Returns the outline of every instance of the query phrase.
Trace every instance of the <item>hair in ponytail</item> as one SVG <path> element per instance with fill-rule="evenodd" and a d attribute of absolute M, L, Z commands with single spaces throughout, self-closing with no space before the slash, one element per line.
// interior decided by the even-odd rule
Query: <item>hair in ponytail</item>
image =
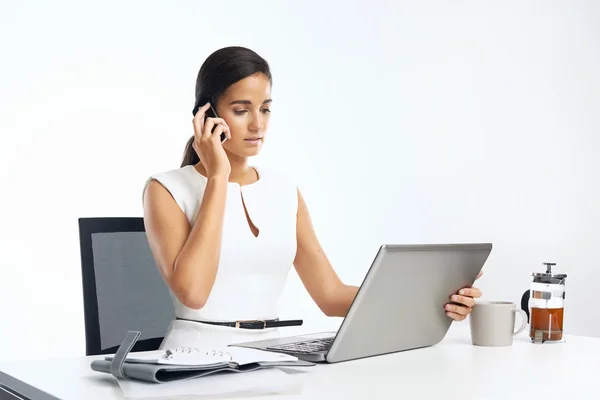
<path fill-rule="evenodd" d="M 192 136 L 188 141 L 186 144 L 182 161 L 180 168 L 189 165 L 193 165 L 197 164 L 200 160 L 200 159 L 193 147 L 194 140 L 194 136 Z"/>
<path fill-rule="evenodd" d="M 200 69 L 197 77 L 195 89 L 195 105 L 191 113 L 195 116 L 199 108 L 200 108 L 209 101 L 216 108 L 216 102 L 229 86 L 243 79 L 258 73 L 265 74 L 272 85 L 272 78 L 269 65 L 266 60 L 250 49 L 238 46 L 232 46 L 219 49 L 214 52 L 205 60 Z M 197 164 L 200 160 L 196 152 L 193 147 L 194 139 L 193 134 L 186 144 L 182 161 L 181 167 Z"/>

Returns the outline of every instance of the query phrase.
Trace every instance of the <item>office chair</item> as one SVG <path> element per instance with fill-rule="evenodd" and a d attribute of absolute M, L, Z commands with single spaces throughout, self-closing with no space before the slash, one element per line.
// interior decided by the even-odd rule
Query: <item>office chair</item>
<path fill-rule="evenodd" d="M 173 306 L 168 287 L 159 272 L 150 250 L 145 231 L 143 218 L 127 217 L 125 218 L 79 218 L 79 227 L 86 343 L 86 355 L 111 354 L 115 352 L 129 330 L 141 331 L 140 339 L 131 351 L 157 350 L 174 315 Z"/>

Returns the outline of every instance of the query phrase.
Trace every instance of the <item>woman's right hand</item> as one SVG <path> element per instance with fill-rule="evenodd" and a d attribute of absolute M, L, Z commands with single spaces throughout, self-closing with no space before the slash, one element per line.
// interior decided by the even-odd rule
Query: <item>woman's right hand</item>
<path fill-rule="evenodd" d="M 229 127 L 222 118 L 209 118 L 204 121 L 206 112 L 211 105 L 208 103 L 199 109 L 193 119 L 194 135 L 194 140 L 193 147 L 200 159 L 206 170 L 208 177 L 214 177 L 223 176 L 228 178 L 231 171 L 230 163 L 221 143 L 221 133 L 225 133 L 227 139 L 231 139 Z M 214 132 L 211 132 L 215 126 Z"/>

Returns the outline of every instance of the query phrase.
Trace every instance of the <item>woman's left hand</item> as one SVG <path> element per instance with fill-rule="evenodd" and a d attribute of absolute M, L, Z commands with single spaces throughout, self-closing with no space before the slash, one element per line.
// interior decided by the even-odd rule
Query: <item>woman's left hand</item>
<path fill-rule="evenodd" d="M 456 304 L 446 304 L 445 308 L 446 310 L 446 314 L 455 321 L 463 321 L 471 312 L 474 305 L 475 307 L 475 299 L 481 297 L 482 293 L 477 287 L 462 288 L 456 295 L 451 296 L 450 300 Z M 479 279 L 484 273 L 480 272 L 476 279 Z"/>

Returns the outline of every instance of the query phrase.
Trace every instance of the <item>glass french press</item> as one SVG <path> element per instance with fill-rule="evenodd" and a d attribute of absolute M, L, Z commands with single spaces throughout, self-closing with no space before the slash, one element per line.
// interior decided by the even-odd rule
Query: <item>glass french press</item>
<path fill-rule="evenodd" d="M 557 264 L 547 262 L 542 264 L 546 266 L 546 273 L 533 272 L 531 275 L 530 289 L 523 294 L 521 301 L 521 307 L 527 315 L 530 326 L 529 336 L 533 343 L 555 342 L 560 342 L 564 341 L 563 330 L 565 287 L 566 274 L 552 274 L 552 267 Z"/>

